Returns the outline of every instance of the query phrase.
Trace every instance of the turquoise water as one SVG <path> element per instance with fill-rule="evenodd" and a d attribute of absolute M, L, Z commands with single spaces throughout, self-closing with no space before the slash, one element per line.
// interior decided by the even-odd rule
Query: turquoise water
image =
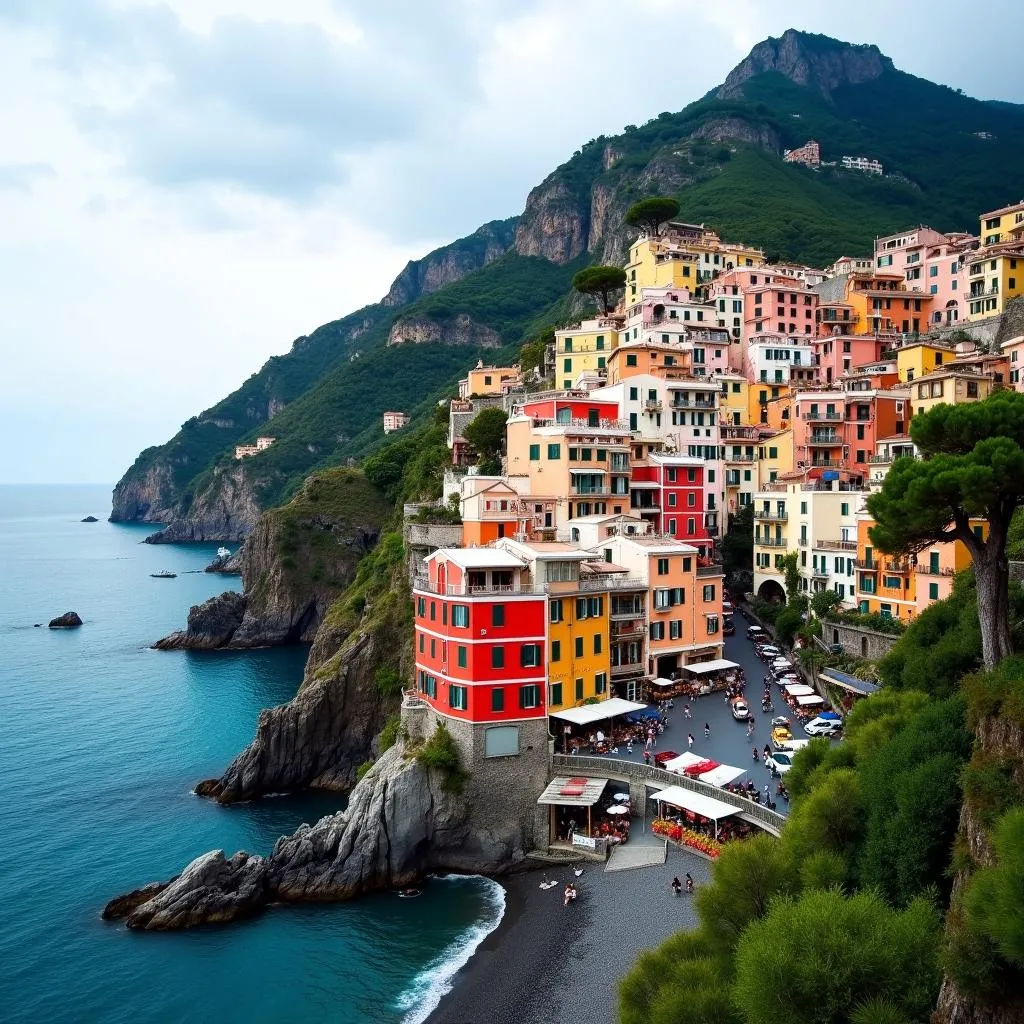
<path fill-rule="evenodd" d="M 290 699 L 301 676 L 305 649 L 239 653 L 153 652 L 147 644 L 183 624 L 188 608 L 236 582 L 200 572 L 218 545 L 154 546 L 140 544 L 151 527 L 107 524 L 108 487 L 0 487 L 0 954 L 0 1021 L 250 1022 L 331 1021 L 340 1024 L 421 1020 L 444 991 L 446 980 L 501 916 L 504 896 L 500 887 L 483 879 L 433 879 L 418 900 L 379 896 L 345 905 L 276 909 L 244 925 L 174 934 L 138 935 L 99 919 L 101 907 L 112 895 L 174 873 L 195 856 L 212 848 L 266 853 L 278 836 L 339 807 L 338 797 L 277 798 L 229 809 L 190 795 L 196 781 L 217 774 L 251 738 L 260 708 Z M 76 631 L 50 631 L 44 623 L 71 608 L 86 622 Z M 148 574 L 166 568 L 179 573 L 175 580 L 152 580 Z M 101 519 L 93 525 L 78 522 L 89 513 Z"/>

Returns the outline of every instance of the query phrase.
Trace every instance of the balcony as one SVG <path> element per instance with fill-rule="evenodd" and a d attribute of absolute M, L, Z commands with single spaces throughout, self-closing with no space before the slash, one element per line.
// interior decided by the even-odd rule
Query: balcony
<path fill-rule="evenodd" d="M 757 461 L 755 455 L 740 454 L 742 455 L 726 455 L 724 461 L 738 463 L 752 463 Z"/>
<path fill-rule="evenodd" d="M 591 487 L 584 488 L 574 487 L 570 487 L 569 492 L 569 497 L 576 498 L 599 497 L 606 497 L 611 496 L 612 492 L 609 486 Z"/>
<path fill-rule="evenodd" d="M 611 665 L 610 670 L 612 678 L 638 674 L 644 672 L 644 664 L 642 660 L 638 660 L 637 662 L 617 665 Z"/>
<path fill-rule="evenodd" d="M 927 564 L 918 564 L 915 569 L 916 573 L 932 576 L 937 576 L 950 577 L 954 575 L 956 571 L 953 567 L 933 567 Z"/>
<path fill-rule="evenodd" d="M 784 521 L 788 520 L 788 515 L 786 511 L 778 509 L 773 510 L 769 509 L 754 509 L 754 518 L 758 520 L 780 521 Z"/>
<path fill-rule="evenodd" d="M 826 411 L 809 412 L 805 414 L 803 418 L 807 420 L 814 421 L 841 422 L 843 418 L 842 412 L 835 410 L 824 410 Z"/>
<path fill-rule="evenodd" d="M 854 564 L 855 568 L 864 571 L 874 572 L 879 570 L 880 564 L 873 560 L 859 559 L 855 559 Z"/>
<path fill-rule="evenodd" d="M 660 400 L 647 400 L 644 404 L 644 411 L 648 413 L 657 413 L 662 411 L 663 405 Z"/>
<path fill-rule="evenodd" d="M 610 634 L 611 643 L 637 639 L 646 635 L 647 629 L 644 621 L 637 621 L 615 622 L 613 618 Z"/>
<path fill-rule="evenodd" d="M 840 540 L 816 540 L 813 546 L 815 550 L 855 551 L 857 550 L 857 543 L 854 541 Z"/>
<path fill-rule="evenodd" d="M 784 538 L 761 538 L 755 537 L 754 542 L 754 546 L 773 548 L 787 548 L 787 540 Z"/>
<path fill-rule="evenodd" d="M 539 595 L 547 592 L 546 585 L 526 583 L 470 585 L 464 583 L 447 585 L 443 587 L 431 582 L 428 577 L 416 576 L 413 586 L 413 590 L 444 596 L 471 597 L 493 595 Z"/>
<path fill-rule="evenodd" d="M 579 591 L 631 590 L 647 590 L 647 583 L 643 578 L 634 576 L 626 576 L 610 573 L 606 574 L 602 573 L 595 577 L 582 577 L 579 582 Z M 638 613 L 632 611 L 631 616 L 636 617 Z M 643 614 L 642 610 L 639 614 Z"/>
<path fill-rule="evenodd" d="M 844 462 L 839 460 L 824 458 L 811 459 L 810 468 L 842 469 L 845 468 Z M 820 488 L 813 485 L 804 485 L 802 489 L 816 490 L 821 489 L 828 490 L 828 487 Z"/>
<path fill-rule="evenodd" d="M 898 458 L 911 458 L 916 459 L 917 457 L 913 450 L 908 450 L 896 449 L 891 454 L 883 455 L 871 455 L 868 459 L 869 464 L 889 464 Z"/>
<path fill-rule="evenodd" d="M 909 571 L 910 567 L 909 559 L 884 559 L 884 571 L 892 573 L 905 573 Z"/>
<path fill-rule="evenodd" d="M 842 437 L 839 433 L 833 432 L 818 432 L 812 431 L 806 443 L 810 446 L 823 446 L 832 447 L 841 446 L 844 442 Z"/>
<path fill-rule="evenodd" d="M 675 395 L 669 407 L 675 409 L 715 410 L 717 406 L 716 402 L 713 400 L 682 399 Z"/>
<path fill-rule="evenodd" d="M 701 577 L 720 576 L 724 575 L 724 566 L 720 563 L 716 563 L 709 565 L 698 565 L 696 569 L 696 576 Z"/>

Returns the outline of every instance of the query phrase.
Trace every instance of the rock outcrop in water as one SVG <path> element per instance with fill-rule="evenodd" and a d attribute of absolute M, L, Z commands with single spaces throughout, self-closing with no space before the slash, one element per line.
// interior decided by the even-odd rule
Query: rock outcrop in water
<path fill-rule="evenodd" d="M 241 547 L 234 552 L 223 556 L 218 556 L 206 567 L 204 571 L 210 573 L 218 573 L 226 575 L 240 575 L 242 570 Z"/>
<path fill-rule="evenodd" d="M 238 592 L 225 592 L 190 608 L 186 630 L 173 633 L 157 641 L 153 646 L 160 650 L 193 649 L 215 649 L 228 646 L 243 620 L 247 603 L 246 598 Z"/>
<path fill-rule="evenodd" d="M 440 773 L 421 767 L 400 741 L 384 754 L 353 791 L 346 810 L 301 827 L 292 835 L 278 840 L 269 857 L 251 856 L 241 851 L 228 859 L 221 850 L 201 855 L 167 883 L 157 883 L 112 900 L 103 911 L 105 919 L 124 919 L 128 928 L 144 930 L 181 929 L 207 923 L 225 922 L 259 913 L 269 902 L 305 902 L 346 900 L 367 892 L 405 885 L 428 872 L 445 869 L 499 872 L 510 867 L 505 846 L 481 850 L 468 829 L 469 813 L 465 798 L 448 790 Z"/>
<path fill-rule="evenodd" d="M 85 517 L 80 521 L 83 523 L 94 523 L 98 522 L 98 518 L 90 515 Z"/>
<path fill-rule="evenodd" d="M 49 621 L 48 625 L 50 629 L 78 628 L 84 623 L 76 611 L 69 611 Z"/>

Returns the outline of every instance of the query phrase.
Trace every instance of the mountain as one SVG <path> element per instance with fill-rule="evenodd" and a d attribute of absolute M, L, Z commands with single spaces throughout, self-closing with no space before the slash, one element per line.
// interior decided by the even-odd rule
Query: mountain
<path fill-rule="evenodd" d="M 844 254 L 869 253 L 875 236 L 923 222 L 948 231 L 976 229 L 978 213 L 1016 199 L 1022 190 L 1017 169 L 1024 164 L 1024 106 L 976 100 L 901 71 L 878 49 L 791 30 L 756 45 L 719 86 L 682 110 L 586 143 L 531 191 L 521 216 L 491 224 L 406 266 L 383 300 L 318 329 L 269 362 L 234 393 L 185 424 L 169 443 L 144 451 L 114 490 L 113 519 L 172 523 L 162 540 L 238 539 L 251 531 L 258 511 L 291 497 L 311 470 L 362 457 L 382 442 L 381 412 L 401 408 L 421 419 L 475 359 L 513 359 L 523 339 L 572 316 L 570 281 L 575 270 L 592 262 L 620 262 L 631 237 L 622 215 L 635 200 L 657 193 L 676 196 L 684 220 L 707 223 L 727 238 L 761 246 L 773 257 L 823 265 Z M 816 171 L 781 161 L 782 151 L 817 139 L 827 162 L 847 154 L 876 157 L 887 169 L 882 177 L 827 167 Z M 276 436 L 274 446 L 256 458 L 235 463 L 231 447 L 260 433 Z"/>

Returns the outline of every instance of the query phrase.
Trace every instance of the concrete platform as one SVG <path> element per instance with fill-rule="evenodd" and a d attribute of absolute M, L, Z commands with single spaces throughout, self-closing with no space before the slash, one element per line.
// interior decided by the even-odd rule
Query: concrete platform
<path fill-rule="evenodd" d="M 640 868 L 659 866 L 665 863 L 666 857 L 666 842 L 663 840 L 658 843 L 633 844 L 632 842 L 617 846 L 613 849 L 605 867 L 606 872 L 619 871 Z"/>

